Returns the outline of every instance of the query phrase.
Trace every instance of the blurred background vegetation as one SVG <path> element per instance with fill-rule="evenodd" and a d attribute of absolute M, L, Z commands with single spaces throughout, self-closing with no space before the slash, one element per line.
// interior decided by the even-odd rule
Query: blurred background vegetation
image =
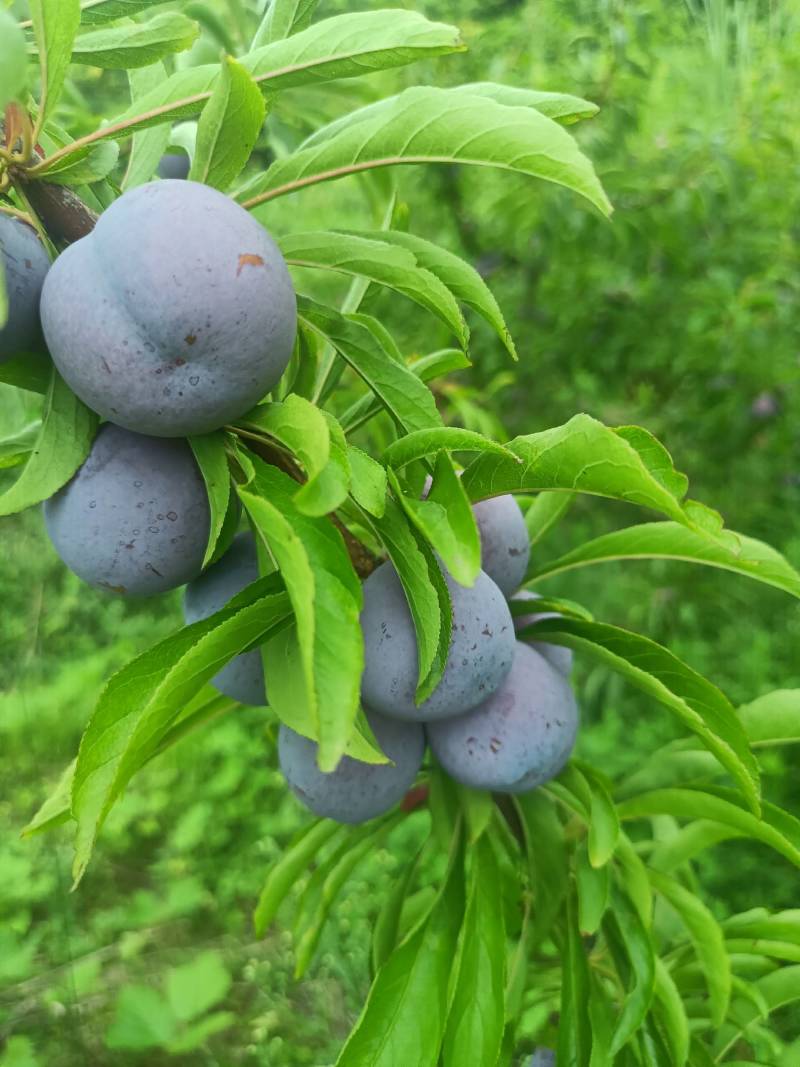
<path fill-rule="evenodd" d="M 577 132 L 617 209 L 610 224 L 558 189 L 476 169 L 406 170 L 396 174 L 410 229 L 462 253 L 484 273 L 504 309 L 522 357 L 514 366 L 489 331 L 474 323 L 473 368 L 454 375 L 440 393 L 448 418 L 508 435 L 543 430 L 583 410 L 613 425 L 638 422 L 658 435 L 690 478 L 693 495 L 720 510 L 730 527 L 767 540 L 800 564 L 800 353 L 794 319 L 800 298 L 800 193 L 796 113 L 800 76 L 800 11 L 781 0 L 418 0 L 406 0 L 432 17 L 462 25 L 469 53 L 358 83 L 287 93 L 253 164 L 286 151 L 320 121 L 410 83 L 487 80 L 575 93 L 601 104 L 601 114 Z M 413 848 L 416 815 L 392 850 L 373 854 L 345 891 L 309 980 L 295 984 L 290 935 L 282 929 L 256 943 L 249 920 L 265 866 L 305 819 L 275 770 L 272 720 L 264 711 L 244 708 L 184 742 L 140 775 L 106 828 L 93 866 L 78 893 L 69 895 L 70 844 L 66 832 L 22 842 L 17 835 L 73 753 L 100 686 L 110 672 L 180 623 L 180 597 L 130 604 L 94 593 L 63 571 L 34 513 L 4 521 L 0 554 L 0 827 L 0 1067 L 184 1064 L 319 1067 L 332 1062 L 367 986 L 367 933 L 382 893 Z M 587 604 L 598 618 L 635 628 L 660 640 L 742 703 L 774 688 L 800 686 L 800 613 L 788 598 L 721 572 L 702 573 L 676 564 L 632 563 L 575 571 L 545 587 Z M 675 735 L 663 712 L 627 691 L 605 668 L 577 664 L 576 683 L 583 711 L 582 755 L 612 775 L 627 769 Z M 700 862 L 708 899 L 719 915 L 758 904 L 779 908 L 796 904 L 796 874 L 755 845 L 728 842 Z M 261 217 L 272 230 L 374 225 L 382 183 L 349 179 L 270 206 Z M 59 117 L 76 135 L 125 106 L 124 74 L 80 71 Z M 580 500 L 536 551 L 547 557 L 632 518 L 622 508 Z M 370 294 L 368 302 L 393 328 L 405 354 L 429 352 L 448 344 L 435 321 L 396 305 L 396 298 Z M 175 4 L 204 22 L 203 37 L 179 65 L 216 58 L 221 46 L 208 11 L 222 19 L 238 51 L 232 1 Z M 777 753 L 767 767 L 766 794 L 800 812 L 800 783 Z M 35 399 L 1 388 L 2 425 L 21 426 L 35 414 Z M 321 0 L 319 15 L 385 4 Z"/>

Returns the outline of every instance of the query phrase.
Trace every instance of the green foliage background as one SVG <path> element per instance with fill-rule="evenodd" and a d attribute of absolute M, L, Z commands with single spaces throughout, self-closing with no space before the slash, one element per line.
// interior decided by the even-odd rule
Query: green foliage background
<path fill-rule="evenodd" d="M 493 80 L 578 93 L 603 105 L 600 117 L 578 133 L 617 209 L 608 224 L 557 190 L 480 170 L 403 171 L 398 179 L 416 231 L 462 253 L 485 273 L 507 316 L 522 359 L 512 367 L 496 339 L 475 322 L 475 368 L 449 378 L 441 401 L 463 425 L 532 433 L 584 410 L 610 424 L 638 423 L 658 434 L 690 477 L 694 495 L 719 508 L 731 527 L 768 540 L 796 563 L 800 558 L 800 454 L 796 309 L 800 292 L 795 134 L 800 16 L 789 4 L 688 0 L 683 6 L 650 0 L 530 0 L 522 3 L 427 0 L 425 15 L 461 24 L 471 51 L 460 58 L 322 92 L 291 93 L 262 155 L 298 141 L 312 106 L 331 116 L 362 99 L 419 81 Z M 72 755 L 99 687 L 109 673 L 179 623 L 178 598 L 136 605 L 108 599 L 79 584 L 55 559 L 36 513 L 6 520 L 0 558 L 0 752 L 0 1049 L 0 1067 L 183 1063 L 321 1067 L 332 1061 L 365 994 L 368 929 L 382 892 L 413 853 L 416 820 L 409 818 L 404 848 L 374 854 L 347 888 L 308 981 L 296 986 L 288 933 L 255 942 L 249 920 L 265 867 L 305 818 L 274 770 L 271 733 L 260 712 L 244 709 L 177 747 L 142 774 L 111 819 L 82 892 L 69 896 L 69 843 L 58 835 L 21 843 L 16 833 L 42 800 L 42 778 L 54 779 Z M 717 572 L 690 572 L 679 564 L 608 565 L 549 582 L 545 591 L 577 598 L 603 618 L 648 633 L 713 680 L 738 704 L 775 688 L 800 687 L 800 612 L 782 595 Z M 674 734 L 672 725 L 604 669 L 578 663 L 577 681 L 584 721 L 580 755 L 611 775 L 630 768 Z M 794 906 L 796 878 L 789 866 L 756 845 L 727 842 L 699 863 L 709 902 L 720 916 L 758 903 L 773 908 Z M 271 211 L 268 226 L 281 231 L 281 212 L 302 213 L 305 227 L 371 225 L 362 189 L 352 180 L 316 188 Z M 127 100 L 122 74 L 82 71 L 64 104 L 87 130 Z M 620 508 L 584 499 L 540 550 L 553 555 L 609 527 Z M 187 1054 L 166 1051 L 171 1037 L 222 1009 L 236 1013 L 235 1024 Z M 767 759 L 766 794 L 798 812 L 800 784 L 777 751 Z M 2 388 L 0 420 L 24 426 L 35 402 Z M 177 993 L 185 965 L 187 984 L 211 989 L 211 999 L 192 1015 Z M 385 294 L 374 298 L 401 340 L 408 311 Z M 161 1027 L 161 1051 L 121 1051 L 142 1029 Z M 209 17 L 201 40 L 182 64 L 218 55 Z M 215 12 L 231 27 L 237 3 L 180 5 Z M 798 1019 L 776 1017 L 787 1042 L 798 1036 Z M 432 321 L 426 352 L 447 343 Z M 322 0 L 321 16 L 353 7 Z"/>

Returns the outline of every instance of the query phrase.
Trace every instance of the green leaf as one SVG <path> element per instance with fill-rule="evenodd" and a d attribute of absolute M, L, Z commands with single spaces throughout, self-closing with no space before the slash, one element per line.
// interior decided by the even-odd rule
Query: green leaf
<path fill-rule="evenodd" d="M 89 184 L 104 178 L 115 168 L 119 155 L 119 146 L 114 142 L 102 142 L 88 147 L 60 160 L 52 167 L 46 166 L 37 174 L 46 178 L 48 182 L 61 185 L 72 185 Z"/>
<path fill-rule="evenodd" d="M 446 1026 L 449 1003 L 448 987 L 464 912 L 463 844 L 459 835 L 445 883 L 430 913 L 395 950 L 380 970 L 370 990 L 366 1004 L 336 1063 L 336 1067 L 397 1067 L 401 1064 L 417 1067 L 436 1067 Z"/>
<path fill-rule="evenodd" d="M 746 829 L 738 829 L 712 821 L 697 819 L 687 825 L 680 828 L 676 834 L 657 843 L 648 860 L 648 865 L 654 869 L 669 872 L 677 869 L 697 855 L 719 843 L 738 837 L 750 836 Z"/>
<path fill-rule="evenodd" d="M 88 456 L 99 419 L 70 390 L 55 370 L 52 370 L 49 389 L 45 403 L 42 426 L 33 451 L 16 482 L 0 496 L 0 516 L 13 514 L 49 498 L 69 481 Z"/>
<path fill-rule="evenodd" d="M 209 538 L 203 562 L 204 569 L 214 557 L 231 499 L 231 478 L 225 444 L 225 436 L 220 430 L 212 433 L 190 437 L 189 442 L 205 483 L 209 501 L 211 520 Z"/>
<path fill-rule="evenodd" d="M 42 420 L 36 419 L 7 437 L 0 440 L 0 469 L 7 469 L 18 466 L 26 462 L 33 450 L 41 430 Z"/>
<path fill-rule="evenodd" d="M 475 516 L 448 453 L 440 452 L 436 458 L 432 487 L 426 499 L 421 500 L 405 495 L 394 472 L 388 471 L 389 481 L 396 498 L 417 529 L 441 559 L 445 567 L 457 582 L 468 587 L 473 585 L 481 569 L 481 544 Z"/>
<path fill-rule="evenodd" d="M 352 473 L 352 482 L 351 491 L 356 503 L 371 515 L 378 518 L 382 517 L 386 508 L 387 478 L 385 469 L 364 451 L 348 444 L 347 453 Z"/>
<path fill-rule="evenodd" d="M 800 999 L 800 965 L 778 969 L 758 979 L 753 985 L 756 992 L 765 1003 L 770 1013 L 788 1005 L 795 1003 Z M 717 1037 L 715 1044 L 716 1062 L 726 1054 L 747 1031 L 748 1027 L 760 1017 L 760 1009 L 756 1004 L 749 1000 L 736 1004 L 736 1025 L 732 1034 L 723 1031 Z"/>
<path fill-rule="evenodd" d="M 290 450 L 301 462 L 310 481 L 318 477 L 329 463 L 331 448 L 329 425 L 322 411 L 306 399 L 291 393 L 284 401 L 259 405 L 237 421 L 237 425 L 265 433 Z"/>
<path fill-rule="evenodd" d="M 418 87 L 405 90 L 396 99 L 371 106 L 368 113 L 345 124 L 328 137 L 324 129 L 291 156 L 273 163 L 267 172 L 244 190 L 244 206 L 251 209 L 257 205 L 303 187 L 379 167 L 415 163 L 453 163 L 495 167 L 556 182 L 584 196 L 606 215 L 612 210 L 591 164 L 563 128 L 537 111 L 506 106 L 481 96 L 471 96 L 433 87 Z"/>
<path fill-rule="evenodd" d="M 322 819 L 314 822 L 304 829 L 300 833 L 270 869 L 253 916 L 256 937 L 262 937 L 270 926 L 281 904 L 319 852 L 341 828 L 334 821 Z"/>
<path fill-rule="evenodd" d="M 403 431 L 408 432 L 440 426 L 442 421 L 430 390 L 407 368 L 391 359 L 376 339 L 375 335 L 353 316 L 341 314 L 333 309 L 299 296 L 298 309 L 300 319 L 332 345 L 340 355 L 365 382 Z"/>
<path fill-rule="evenodd" d="M 55 788 L 22 831 L 22 836 L 27 837 L 52 828 L 69 820 L 70 814 L 70 799 L 77 760 L 73 759 L 67 766 L 62 773 Z"/>
<path fill-rule="evenodd" d="M 122 18 L 132 16 L 153 7 L 164 4 L 167 0 L 84 0 L 81 9 L 81 23 L 88 26 L 99 25 Z"/>
<path fill-rule="evenodd" d="M 426 543 L 413 529 L 401 508 L 393 498 L 387 498 L 385 514 L 372 523 L 386 550 L 404 588 L 414 624 L 419 660 L 419 683 L 416 696 L 419 703 L 432 693 L 441 679 L 447 659 L 451 639 L 452 610 L 448 588 L 434 555 Z"/>
<path fill-rule="evenodd" d="M 567 895 L 565 945 L 562 954 L 562 973 L 557 1052 L 556 1059 L 559 1064 L 565 1064 L 569 1067 L 589 1067 L 593 1041 L 588 1011 L 590 980 L 588 963 L 578 924 L 576 900 L 574 891 L 570 890 Z"/>
<path fill-rule="evenodd" d="M 666 814 L 691 820 L 701 819 L 714 821 L 734 831 L 734 835 L 750 837 L 770 846 L 797 866 L 800 866 L 800 824 L 770 804 L 764 804 L 760 819 L 740 806 L 733 791 L 689 789 L 656 789 L 619 802 L 617 808 L 621 820 Z"/>
<path fill-rule="evenodd" d="M 611 1046 L 612 1057 L 618 1053 L 636 1033 L 645 1019 L 653 997 L 655 984 L 655 955 L 651 939 L 636 910 L 621 891 L 612 890 L 612 906 L 606 913 L 603 924 L 607 939 L 616 946 L 615 956 L 624 950 L 629 965 L 630 979 L 627 984 L 621 1013 L 616 1025 Z"/>
<path fill-rule="evenodd" d="M 39 107 L 37 128 L 41 128 L 45 120 L 53 111 L 60 97 L 67 71 L 70 63 L 73 43 L 79 26 L 80 16 L 79 0 L 29 0 L 29 8 L 39 60 L 41 79 L 41 95 Z"/>
<path fill-rule="evenodd" d="M 165 986 L 168 1001 L 175 1017 L 184 1022 L 197 1018 L 225 997 L 231 985 L 231 977 L 220 956 L 216 951 L 205 951 L 186 964 L 169 969 L 166 977 Z"/>
<path fill-rule="evenodd" d="M 409 362 L 410 369 L 425 382 L 431 381 L 438 377 L 451 374 L 456 371 L 470 367 L 471 363 L 469 359 L 461 349 L 442 349 Z"/>
<path fill-rule="evenodd" d="M 165 153 L 170 141 L 170 130 L 166 125 L 138 132 L 133 138 L 126 172 L 121 184 L 124 190 L 136 187 L 150 181 L 156 173 L 161 157 Z M 128 78 L 132 105 L 146 94 L 161 85 L 168 77 L 164 63 L 156 63 L 148 67 L 128 70 Z"/>
<path fill-rule="evenodd" d="M 576 852 L 575 868 L 578 904 L 578 919 L 581 935 L 590 936 L 597 933 L 609 902 L 610 890 L 610 870 L 608 864 L 597 868 L 591 865 L 586 844 L 582 842 Z"/>
<path fill-rule="evenodd" d="M 359 864 L 376 850 L 385 834 L 403 817 L 400 812 L 387 819 L 348 829 L 339 848 L 314 870 L 302 896 L 296 913 L 293 934 L 295 945 L 295 979 L 303 978 L 312 960 L 322 932 L 331 910 L 344 885 Z"/>
<path fill-rule="evenodd" d="M 401 861 L 394 881 L 386 893 L 377 916 L 373 925 L 371 943 L 371 963 L 373 975 L 379 970 L 390 956 L 397 944 L 403 907 L 419 865 L 422 849 L 412 862 Z"/>
<path fill-rule="evenodd" d="M 563 125 L 570 125 L 581 120 L 594 117 L 600 111 L 598 106 L 581 98 L 566 94 L 515 87 L 489 82 L 478 82 L 457 86 L 456 91 L 469 95 L 487 97 L 507 106 L 531 107 Z"/>
<path fill-rule="evenodd" d="M 714 533 L 673 522 L 643 524 L 616 531 L 587 542 L 556 560 L 539 565 L 533 572 L 532 578 L 541 578 L 591 564 L 636 559 L 670 559 L 700 564 L 732 571 L 800 597 L 800 575 L 783 556 L 767 544 L 727 530 Z"/>
<path fill-rule="evenodd" d="M 688 728 L 694 732 L 739 784 L 752 810 L 759 811 L 760 790 L 758 765 L 751 751 L 743 728 L 727 698 L 713 685 L 666 649 L 647 638 L 606 624 L 560 617 L 540 621 L 523 631 L 520 637 L 551 641 L 592 655 L 615 670 L 640 689 L 675 713 Z"/>
<path fill-rule="evenodd" d="M 474 789 L 457 784 L 457 790 L 460 808 L 464 814 L 467 833 L 467 842 L 470 847 L 476 844 L 491 825 L 495 810 L 494 801 L 490 793 Z"/>
<path fill-rule="evenodd" d="M 310 24 L 319 0 L 268 0 L 267 8 L 252 43 L 253 49 L 288 37 L 303 30 Z"/>
<path fill-rule="evenodd" d="M 512 798 L 524 831 L 529 868 L 529 882 L 534 894 L 534 926 L 531 939 L 534 948 L 551 933 L 552 926 L 561 909 L 567 889 L 568 866 L 564 831 L 553 804 L 545 795 L 537 791 Z"/>
<path fill-rule="evenodd" d="M 414 255 L 419 265 L 438 277 L 457 299 L 473 310 L 493 328 L 512 358 L 517 359 L 517 352 L 500 307 L 491 291 L 477 270 L 454 253 L 430 241 L 411 233 L 397 230 L 364 232 L 362 236 L 409 250 Z"/>
<path fill-rule="evenodd" d="M 393 10 L 343 14 L 314 24 L 286 40 L 264 46 L 241 58 L 240 62 L 265 92 L 342 78 L 357 77 L 371 71 L 404 65 L 427 57 L 461 50 L 458 31 L 452 27 L 430 22 L 413 11 Z M 172 122 L 198 113 L 213 90 L 219 71 L 218 65 L 206 65 L 176 72 L 164 84 L 129 108 L 95 136 L 104 137 L 126 136 L 138 129 L 163 122 Z"/>
<path fill-rule="evenodd" d="M 497 891 L 500 875 L 492 846 L 485 836 L 470 846 L 471 862 L 466 912 L 460 936 L 458 972 L 442 1048 L 442 1067 L 462 1067 L 467 1063 L 496 1064 L 503 1037 L 505 1013 L 504 997 L 505 983 L 505 934 L 502 908 L 497 906 Z"/>
<path fill-rule="evenodd" d="M 611 429 L 587 415 L 580 413 L 563 426 L 513 439 L 506 446 L 522 463 L 492 455 L 481 455 L 468 466 L 463 477 L 466 490 L 473 501 L 508 493 L 529 493 L 544 490 L 566 490 L 607 497 L 659 511 L 681 522 L 687 522 L 687 517 L 680 503 L 686 491 L 686 479 L 672 468 L 668 456 L 657 442 L 643 431 L 644 438 L 630 439 L 618 429 Z"/>
<path fill-rule="evenodd" d="M 199 32 L 198 24 L 178 12 L 164 12 L 143 23 L 130 22 L 123 25 L 103 28 L 80 35 L 72 46 L 72 62 L 108 69 L 117 69 L 145 67 L 158 61 L 171 54 L 187 50 L 197 39 Z"/>
<path fill-rule="evenodd" d="M 81 740 L 72 794 L 72 809 L 77 825 L 73 872 L 76 883 L 82 878 L 91 855 L 97 834 L 113 804 L 133 774 L 156 748 L 189 699 L 232 658 L 287 622 L 290 602 L 284 593 L 275 593 L 275 578 L 266 578 L 248 587 L 219 612 L 172 635 L 133 660 L 111 678 L 102 693 Z"/>
<path fill-rule="evenodd" d="M 788 744 L 800 743 L 800 689 L 790 690 L 786 689 L 773 691 L 738 709 L 739 716 L 746 731 L 751 744 L 754 748 Z"/>
<path fill-rule="evenodd" d="M 619 839 L 620 827 L 618 815 L 607 784 L 592 768 L 584 764 L 580 764 L 580 769 L 590 785 L 591 793 L 590 818 L 588 836 L 588 854 L 592 867 L 599 868 L 607 864 L 614 854 Z"/>
<path fill-rule="evenodd" d="M 363 637 L 358 620 L 362 602 L 361 588 L 339 531 L 327 520 L 303 515 L 293 502 L 295 484 L 288 476 L 254 456 L 249 456 L 255 476 L 238 492 L 259 535 L 263 538 L 286 584 L 296 621 L 304 701 L 298 699 L 298 715 L 311 720 L 319 743 L 318 762 L 323 771 L 333 770 L 346 750 L 360 701 L 360 679 L 363 668 Z"/>
<path fill-rule="evenodd" d="M 123 986 L 117 1000 L 115 1017 L 105 1037 L 106 1046 L 111 1049 L 143 1050 L 158 1047 L 168 1042 L 175 1033 L 176 1023 L 167 1003 L 158 991 L 152 987 L 132 984 Z"/>
<path fill-rule="evenodd" d="M 469 334 L 458 304 L 452 293 L 434 274 L 418 265 L 416 258 L 410 251 L 350 233 L 335 231 L 324 231 L 286 235 L 279 240 L 280 247 L 289 265 L 304 268 L 320 268 L 365 278 L 397 291 L 433 313 L 452 331 L 463 347 L 467 347 Z"/>
<path fill-rule="evenodd" d="M 662 1036 L 670 1051 L 672 1067 L 685 1067 L 688 1058 L 690 1039 L 689 1024 L 683 1000 L 667 967 L 660 958 L 656 957 L 655 984 L 654 991 L 655 995 L 653 1011 Z"/>
<path fill-rule="evenodd" d="M 238 1022 L 238 1017 L 234 1012 L 220 1011 L 206 1016 L 202 1019 L 183 1028 L 179 1034 L 171 1039 L 165 1046 L 168 1052 L 175 1055 L 179 1055 L 196 1050 L 205 1044 L 208 1038 L 229 1028 Z"/>
<path fill-rule="evenodd" d="M 53 371 L 53 364 L 49 357 L 42 353 L 24 353 L 0 364 L 0 383 L 11 385 L 21 389 L 46 395 L 51 387 L 51 378 Z M 0 292 L 4 292 L 4 287 L 0 278 Z M 0 272 L 2 272 L 2 257 L 0 257 Z"/>
<path fill-rule="evenodd" d="M 537 544 L 559 522 L 573 502 L 574 498 L 572 494 L 561 492 L 539 492 L 525 514 L 525 519 L 531 547 Z"/>
<path fill-rule="evenodd" d="M 27 81 L 27 50 L 25 37 L 20 27 L 8 12 L 0 10 L 0 111 L 4 110 L 7 104 L 19 98 L 25 89 Z"/>
<path fill-rule="evenodd" d="M 395 441 L 385 449 L 381 459 L 383 463 L 398 469 L 412 462 L 434 455 L 442 450 L 457 451 L 473 451 L 494 453 L 517 461 L 515 456 L 502 445 L 494 442 L 477 432 L 456 427 L 444 426 L 409 433 Z"/>
<path fill-rule="evenodd" d="M 668 875 L 650 869 L 649 875 L 654 888 L 674 909 L 681 919 L 690 936 L 708 987 L 712 1025 L 720 1028 L 726 1016 L 731 994 L 731 966 L 722 931 L 713 914 L 697 896 Z"/>
<path fill-rule="evenodd" d="M 248 71 L 230 56 L 225 56 L 221 66 L 221 74 L 201 115 L 198 126 L 196 152 L 188 178 L 225 191 L 247 164 L 264 122 L 266 114 L 266 105 L 260 90 Z"/>

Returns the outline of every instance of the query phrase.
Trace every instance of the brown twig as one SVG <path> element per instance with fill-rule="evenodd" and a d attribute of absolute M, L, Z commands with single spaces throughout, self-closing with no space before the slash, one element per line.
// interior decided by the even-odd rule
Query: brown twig
<path fill-rule="evenodd" d="M 42 181 L 25 181 L 20 173 L 16 177 L 18 186 L 24 191 L 25 197 L 41 221 L 48 234 L 54 241 L 72 243 L 90 234 L 99 218 L 70 188 Z"/>

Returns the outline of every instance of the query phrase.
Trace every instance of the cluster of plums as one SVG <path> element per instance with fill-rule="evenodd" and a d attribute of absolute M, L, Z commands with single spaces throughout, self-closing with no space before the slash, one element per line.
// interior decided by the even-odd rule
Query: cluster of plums
<path fill-rule="evenodd" d="M 185 617 L 189 623 L 208 617 L 259 576 L 254 535 L 240 532 L 222 558 L 201 573 L 211 520 L 205 485 L 186 436 L 213 431 L 240 418 L 276 384 L 290 360 L 296 331 L 295 295 L 284 260 L 271 238 L 247 212 L 221 193 L 197 183 L 166 179 L 127 192 L 103 214 L 92 233 L 64 250 L 52 267 L 33 230 L 17 219 L 0 215 L 0 240 L 11 298 L 9 322 L 0 333 L 0 360 L 36 348 L 43 336 L 56 367 L 73 391 L 105 420 L 80 471 L 43 507 L 48 534 L 64 563 L 89 584 L 135 597 L 185 586 Z M 369 766 L 345 756 L 335 771 L 324 775 L 316 765 L 316 744 L 282 725 L 279 740 L 279 763 L 292 790 L 313 812 L 351 824 L 373 818 L 400 802 L 420 771 L 427 744 L 452 778 L 476 789 L 515 793 L 533 789 L 559 772 L 571 752 L 577 729 L 577 709 L 569 681 L 572 654 L 559 647 L 518 642 L 515 631 L 541 616 L 534 613 L 512 619 L 507 598 L 535 599 L 535 593 L 518 592 L 528 565 L 529 541 L 523 514 L 512 497 L 502 496 L 473 505 L 482 543 L 481 571 L 473 587 L 462 586 L 444 571 L 452 603 L 452 638 L 442 680 L 428 699 L 417 705 L 418 655 L 413 621 L 398 574 L 390 563 L 383 563 L 364 581 L 362 622 L 365 650 L 362 697 L 366 717 L 390 763 Z M 245 704 L 266 705 L 268 691 L 259 650 L 238 655 L 212 681 L 219 691 Z"/>

